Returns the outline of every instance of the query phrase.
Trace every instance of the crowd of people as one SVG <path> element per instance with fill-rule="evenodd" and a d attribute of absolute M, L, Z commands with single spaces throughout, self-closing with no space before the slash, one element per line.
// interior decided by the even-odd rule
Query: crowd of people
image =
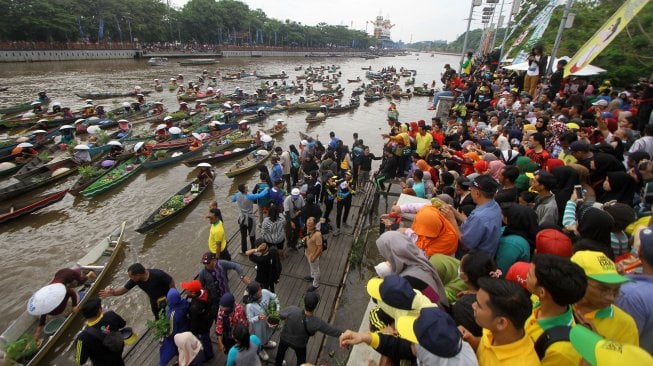
<path fill-rule="evenodd" d="M 204 266 L 196 280 L 180 283 L 188 299 L 182 298 L 171 276 L 160 270 L 134 264 L 128 268 L 129 280 L 123 287 L 101 290 L 100 297 L 119 296 L 138 286 L 149 296 L 153 317 L 169 319 L 171 326 L 160 347 L 160 365 L 165 365 L 177 355 L 181 365 L 199 365 L 214 357 L 210 335 L 216 331 L 219 350 L 227 356 L 227 365 L 256 365 L 271 358 L 265 350 L 278 347 L 274 363 L 282 366 L 288 347 L 295 351 L 299 365 L 306 361 L 306 345 L 317 330 L 338 339 L 343 348 L 365 342 L 382 355 L 381 364 L 458 365 L 578 365 L 582 358 L 592 365 L 612 365 L 613 359 L 640 365 L 653 362 L 653 306 L 653 231 L 649 228 L 653 195 L 653 84 L 646 81 L 617 90 L 608 80 L 599 83 L 583 78 L 561 78 L 564 61 L 548 81 L 540 76 L 542 49 L 535 49 L 531 58 L 537 72 L 521 75 L 465 60 L 465 72 L 459 75 L 449 66 L 443 72 L 444 91 L 435 95 L 434 107 L 443 95 L 453 96 L 456 102 L 448 115 L 401 124 L 395 106 L 390 106 L 382 154 L 376 157 L 356 132 L 348 145 L 332 131 L 327 142 L 307 137 L 296 146 L 276 147 L 269 165 L 261 168 L 257 185 L 240 184 L 231 201 L 239 210 L 240 254 L 257 266 L 255 280 L 248 278 L 229 252 L 222 213 L 216 201 L 209 208 L 208 252 L 200 259 Z M 353 196 L 371 187 L 379 194 L 389 194 L 387 184 L 398 182 L 402 194 L 423 198 L 422 203 L 397 204 L 381 219 L 377 250 L 386 261 L 375 267 L 378 275 L 367 283 L 367 291 L 377 304 L 370 314 L 370 332 L 356 332 L 339 330 L 313 315 L 319 301 L 320 258 L 330 239 L 348 233 Z M 303 307 L 282 307 L 275 292 L 287 256 L 302 249 L 308 265 Z M 101 338 L 85 330 L 78 337 L 78 362 L 91 358 L 94 365 L 119 364 Z M 87 302 L 82 310 L 88 326 L 103 330 L 105 336 L 126 325 L 115 313 L 102 313 L 99 300 Z M 233 270 L 246 286 L 247 294 L 240 303 L 229 287 L 228 272 Z M 271 336 L 281 328 L 279 345 Z M 286 320 L 281 327 L 273 318 Z"/>
<path fill-rule="evenodd" d="M 382 216 L 377 247 L 385 261 L 375 268 L 379 277 L 368 281 L 367 291 L 377 304 L 370 314 L 370 332 L 346 332 L 339 338 L 342 346 L 366 343 L 381 354 L 381 364 L 458 365 L 579 365 L 582 359 L 590 365 L 652 364 L 653 345 L 651 295 L 653 248 L 653 232 L 650 227 L 653 184 L 653 85 L 647 81 L 617 89 L 607 80 L 600 83 L 584 78 L 562 78 L 563 60 L 549 79 L 544 78 L 547 60 L 538 46 L 528 59 L 534 71 L 519 74 L 494 68 L 489 62 L 475 66 L 471 54 L 461 64 L 461 75 L 448 65 L 441 75 L 446 89 L 436 95 L 431 110 L 436 109 L 439 97 L 450 96 L 456 100 L 448 115 L 433 117 L 430 124 L 422 120 L 400 124 L 392 105 L 388 112 L 388 129 L 380 168 L 373 177 L 380 194 L 388 191 L 386 183 L 399 181 L 403 194 L 422 198 L 393 206 L 390 213 Z"/>

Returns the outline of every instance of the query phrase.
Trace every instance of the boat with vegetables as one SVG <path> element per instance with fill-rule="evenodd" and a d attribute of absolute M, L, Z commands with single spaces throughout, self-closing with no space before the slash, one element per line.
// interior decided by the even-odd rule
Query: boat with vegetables
<path fill-rule="evenodd" d="M 61 315 L 48 317 L 49 321 L 45 327 L 45 336 L 41 346 L 37 348 L 36 341 L 32 338 L 39 321 L 39 317 L 32 315 L 26 311 L 15 319 L 0 336 L 0 347 L 6 350 L 12 350 L 13 357 L 21 359 L 13 361 L 26 366 L 31 366 L 42 364 L 44 359 L 51 351 L 61 336 L 69 332 L 74 322 L 83 316 L 78 312 L 66 312 Z M 92 282 L 88 282 L 77 289 L 79 300 L 78 307 L 82 308 L 88 300 L 94 297 L 101 287 L 105 285 L 113 268 L 118 262 L 119 254 L 125 244 L 123 240 L 126 222 L 122 222 L 97 244 L 89 249 L 85 256 L 77 260 L 75 264 L 83 269 L 92 269 L 96 274 L 96 279 Z M 48 328 L 53 332 L 48 337 Z"/>
<path fill-rule="evenodd" d="M 104 159 L 96 162 L 91 165 L 82 166 L 78 169 L 79 173 L 79 178 L 74 182 L 69 191 L 72 195 L 76 195 L 106 174 L 117 164 L 130 158 L 135 154 L 131 153 L 124 153 L 113 159 Z"/>
<path fill-rule="evenodd" d="M 181 148 L 153 151 L 149 158 L 143 163 L 144 168 L 148 169 L 161 167 L 167 165 L 182 161 L 194 156 L 201 154 L 203 150 L 207 147 L 207 143 L 203 143 L 201 147 L 195 149 L 191 149 L 187 146 Z"/>
<path fill-rule="evenodd" d="M 214 164 L 222 162 L 246 155 L 256 150 L 261 149 L 262 145 L 256 145 L 252 146 L 246 145 L 241 145 L 237 147 L 230 150 L 221 150 L 212 154 L 208 156 L 198 158 L 185 161 L 184 160 L 184 164 L 189 167 L 193 167 L 197 166 L 197 164 L 205 162 L 205 163 Z M 232 144 L 237 146 L 238 144 Z"/>
<path fill-rule="evenodd" d="M 175 217 L 188 208 L 194 203 L 198 201 L 203 192 L 210 188 L 212 184 L 209 184 L 202 186 L 197 178 L 184 187 L 171 197 L 155 210 L 148 217 L 136 230 L 138 233 L 144 234 L 153 230 L 170 221 Z"/>
<path fill-rule="evenodd" d="M 137 157 L 132 157 L 117 165 L 116 165 L 94 182 L 84 189 L 80 191 L 81 195 L 87 198 L 93 197 L 109 190 L 121 184 L 140 171 L 143 167 L 143 158 L 139 156 Z"/>
<path fill-rule="evenodd" d="M 195 137 L 187 137 L 160 142 L 156 144 L 152 147 L 152 150 L 162 150 L 180 148 L 186 147 L 191 145 L 195 139 Z M 224 129 L 211 134 L 203 134 L 203 142 L 205 143 L 213 140 L 217 140 L 225 136 L 231 132 L 231 129 Z"/>
<path fill-rule="evenodd" d="M 247 156 L 239 160 L 224 173 L 228 176 L 226 177 L 232 178 L 256 168 L 264 163 L 272 154 L 272 150 L 269 151 L 264 149 L 260 149 L 262 150 L 254 151 Z"/>
<path fill-rule="evenodd" d="M 0 223 L 6 222 L 39 210 L 62 200 L 68 191 L 67 189 L 53 193 L 51 193 L 33 197 L 29 197 L 0 204 Z"/>
<path fill-rule="evenodd" d="M 70 159 L 65 159 L 57 162 L 42 166 L 29 172 L 21 177 L 21 180 L 16 180 L 16 182 L 0 189 L 0 201 L 29 192 L 37 188 L 45 186 L 77 172 L 79 165 Z"/>

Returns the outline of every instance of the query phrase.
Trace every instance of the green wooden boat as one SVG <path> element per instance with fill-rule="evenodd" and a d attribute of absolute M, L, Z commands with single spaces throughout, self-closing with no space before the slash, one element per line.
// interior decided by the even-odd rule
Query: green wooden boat
<path fill-rule="evenodd" d="M 152 153 L 152 154 L 143 164 L 146 169 L 156 168 L 167 165 L 186 160 L 194 156 L 201 154 L 203 150 L 208 146 L 205 142 L 202 146 L 194 150 L 192 150 L 187 146 L 180 148 L 165 150 L 159 150 Z"/>
<path fill-rule="evenodd" d="M 225 173 L 227 177 L 232 178 L 236 176 L 244 173 L 256 168 L 261 165 L 272 155 L 272 151 L 259 150 L 259 151 L 251 153 L 247 156 L 239 160 L 226 171 Z"/>
<path fill-rule="evenodd" d="M 81 195 L 87 198 L 93 197 L 99 194 L 107 191 L 121 184 L 143 168 L 142 157 L 133 157 L 116 166 L 97 180 L 80 192 Z"/>
<path fill-rule="evenodd" d="M 210 186 L 212 189 L 212 184 L 208 184 L 204 186 L 200 185 L 198 179 L 195 179 L 180 190 L 167 200 L 148 216 L 148 218 L 135 230 L 142 234 L 144 234 L 153 230 L 172 220 L 175 217 L 193 204 L 197 202 L 204 191 L 206 191 Z M 197 189 L 193 190 L 193 185 L 196 185 Z"/>

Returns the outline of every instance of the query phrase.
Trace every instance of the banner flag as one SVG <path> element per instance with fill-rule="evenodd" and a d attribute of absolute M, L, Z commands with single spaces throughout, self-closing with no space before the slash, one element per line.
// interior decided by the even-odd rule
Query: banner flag
<path fill-rule="evenodd" d="M 650 0 L 627 0 L 608 20 L 580 49 L 570 60 L 564 70 L 564 77 L 584 68 L 609 45 L 612 41 L 628 24 L 647 3 Z"/>

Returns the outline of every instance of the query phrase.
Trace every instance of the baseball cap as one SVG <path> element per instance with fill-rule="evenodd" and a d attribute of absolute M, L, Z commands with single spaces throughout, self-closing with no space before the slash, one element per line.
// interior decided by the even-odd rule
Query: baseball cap
<path fill-rule="evenodd" d="M 376 300 L 380 300 L 393 307 L 404 310 L 409 310 L 414 309 L 415 301 L 417 299 L 415 291 L 407 280 L 399 275 L 393 274 L 394 275 L 389 275 L 384 278 L 373 278 L 368 281 L 367 286 L 367 290 L 369 295 Z"/>
<path fill-rule="evenodd" d="M 602 283 L 613 284 L 621 284 L 629 281 L 628 279 L 617 272 L 614 262 L 603 253 L 602 252 L 590 251 L 577 251 L 571 258 L 571 261 L 582 267 L 588 277 Z"/>
<path fill-rule="evenodd" d="M 570 238 L 561 231 L 554 229 L 545 229 L 537 232 L 535 243 L 536 252 L 539 254 L 551 254 L 567 258 L 571 257 L 573 253 L 572 248 L 572 242 Z"/>
<path fill-rule="evenodd" d="M 514 263 L 509 269 L 506 275 L 505 279 L 509 281 L 515 282 L 527 290 L 526 278 L 531 265 L 531 263 L 527 262 L 520 261 Z"/>
<path fill-rule="evenodd" d="M 640 246 L 640 258 L 648 259 L 653 257 L 653 231 L 649 228 L 645 228 L 639 232 Z"/>
<path fill-rule="evenodd" d="M 294 197 L 298 197 L 300 194 L 300 190 L 297 188 L 293 188 L 291 192 L 291 195 Z"/>
<path fill-rule="evenodd" d="M 601 106 L 605 107 L 608 106 L 608 101 L 604 99 L 600 99 L 591 104 L 595 106 Z"/>
<path fill-rule="evenodd" d="M 481 175 L 476 177 L 472 183 L 471 182 L 471 187 L 474 187 L 484 192 L 492 193 L 496 192 L 498 186 L 498 182 L 488 175 Z"/>
<path fill-rule="evenodd" d="M 181 284 L 181 288 L 191 292 L 199 292 L 202 288 L 202 286 L 199 280 L 193 280 L 191 281 L 182 282 Z"/>
<path fill-rule="evenodd" d="M 438 356 L 448 358 L 456 356 L 462 348 L 462 338 L 461 334 L 458 330 L 454 321 L 446 312 L 437 307 L 426 307 L 421 310 L 418 317 L 410 316 L 403 316 L 398 319 L 396 325 L 400 337 L 420 345 L 428 351 Z"/>
<path fill-rule="evenodd" d="M 570 332 L 570 341 L 575 350 L 592 366 L 633 365 L 649 365 L 653 364 L 653 358 L 644 350 L 634 345 L 624 344 L 605 339 L 589 329 L 580 325 L 575 325 Z"/>
<path fill-rule="evenodd" d="M 216 259 L 216 257 L 215 253 L 209 252 L 207 252 L 203 254 L 201 262 L 204 264 L 207 264 Z"/>
<path fill-rule="evenodd" d="M 590 146 L 586 142 L 580 141 L 575 141 L 570 144 L 569 150 L 573 152 L 579 151 L 577 152 L 587 152 L 590 150 Z"/>

